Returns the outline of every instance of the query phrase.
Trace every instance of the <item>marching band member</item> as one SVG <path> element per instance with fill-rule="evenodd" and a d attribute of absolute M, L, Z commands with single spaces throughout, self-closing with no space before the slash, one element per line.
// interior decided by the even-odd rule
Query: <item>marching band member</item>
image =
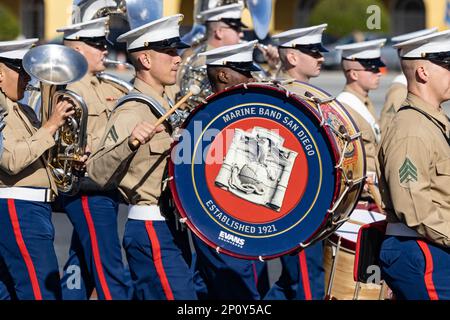
<path fill-rule="evenodd" d="M 241 19 L 243 7 L 243 3 L 237 3 L 235 4 L 225 5 L 203 11 L 199 14 L 204 22 L 206 27 L 206 39 L 203 44 L 196 48 L 187 49 L 183 54 L 183 60 L 184 60 L 193 54 L 196 54 L 224 46 L 238 44 L 243 35 L 242 28 L 247 28 L 247 26 L 242 23 Z M 193 66 L 201 66 L 205 65 L 205 57 L 198 56 L 199 60 L 194 62 Z"/>
<path fill-rule="evenodd" d="M 385 102 L 382 110 L 380 116 L 380 123 L 381 133 L 385 132 L 387 126 L 391 121 L 395 114 L 401 106 L 406 98 L 407 94 L 407 87 L 406 78 L 402 72 L 394 78 L 390 87 L 389 88 L 385 98 Z M 439 28 L 431 28 L 400 35 L 390 39 L 394 44 L 402 42 L 418 37 L 427 35 L 436 32 Z"/>
<path fill-rule="evenodd" d="M 280 278 L 276 281 L 268 293 L 265 298 L 270 300 L 289 299 L 311 300 L 312 299 L 323 299 L 324 293 L 323 243 L 319 242 L 295 254 L 285 255 L 281 257 L 282 271 Z M 311 78 L 319 76 L 324 59 L 323 52 L 329 51 L 322 44 L 322 35 L 328 24 L 326 24 L 304 28 L 289 30 L 273 36 L 272 38 L 278 45 L 278 50 L 281 63 L 281 67 L 278 74 L 277 79 L 281 81 L 291 79 L 305 82 L 309 82 Z M 295 87 L 289 87 L 289 90 L 295 93 Z"/>
<path fill-rule="evenodd" d="M 183 96 L 188 92 L 190 85 L 195 84 L 201 88 L 201 94 L 190 98 L 187 103 L 190 108 L 194 108 L 197 104 L 202 99 L 211 94 L 211 90 L 210 85 L 207 79 L 206 71 L 200 68 L 205 67 L 205 57 L 200 55 L 200 53 L 224 46 L 238 44 L 243 36 L 242 29 L 247 27 L 242 23 L 241 18 L 243 7 L 242 3 L 221 6 L 200 12 L 200 15 L 206 26 L 206 40 L 198 46 L 194 48 L 188 49 L 183 53 L 183 62 L 180 68 L 178 76 L 178 85 L 180 88 L 179 96 Z M 199 69 L 200 75 L 194 73 L 193 69 Z"/>
<path fill-rule="evenodd" d="M 204 298 L 216 300 L 224 299 L 253 300 L 259 300 L 261 297 L 258 288 L 261 284 L 268 283 L 267 272 L 267 265 L 258 261 L 254 261 L 235 258 L 224 254 L 218 254 L 215 249 L 210 247 L 193 234 L 193 241 L 197 256 L 196 267 L 206 286 L 206 293 Z M 207 51 L 198 55 L 205 59 L 208 77 L 214 94 L 215 93 L 222 91 L 229 87 L 243 83 L 249 83 L 254 81 L 251 72 L 260 70 L 253 62 L 253 52 L 256 41 L 247 43 L 225 46 Z M 199 293 L 199 298 L 203 297 Z"/>
<path fill-rule="evenodd" d="M 375 112 L 375 108 L 369 97 L 369 92 L 378 88 L 380 80 L 381 74 L 380 68 L 386 66 L 380 59 L 381 52 L 380 48 L 384 45 L 386 39 L 380 39 L 369 41 L 346 45 L 337 46 L 335 50 L 342 50 L 342 67 L 346 81 L 346 85 L 343 92 L 338 95 L 336 99 L 340 102 L 351 116 L 361 131 L 365 149 L 367 177 L 365 189 L 362 196 L 362 200 L 373 202 L 377 195 L 370 194 L 367 184 L 376 184 L 377 149 L 381 138 L 379 124 Z M 371 192 L 377 192 L 377 189 L 371 187 Z"/>
<path fill-rule="evenodd" d="M 83 177 L 81 183 L 80 190 L 77 194 L 69 196 L 62 195 L 60 201 L 74 227 L 70 249 L 69 258 L 65 265 L 62 283 L 64 299 L 89 299 L 95 287 L 99 299 L 131 299 L 132 292 L 128 284 L 122 259 L 121 248 L 118 233 L 117 217 L 118 213 L 119 195 L 115 188 L 102 189 L 88 177 Z M 79 94 L 85 102 L 88 108 L 87 137 L 87 146 L 92 151 L 97 151 L 101 138 L 105 131 L 106 125 L 116 100 L 126 93 L 109 83 L 105 82 L 98 78 L 96 74 L 105 70 L 103 60 L 107 54 L 107 43 L 106 38 L 108 17 L 63 27 L 56 31 L 64 33 L 64 45 L 72 48 L 79 52 L 85 57 L 88 64 L 88 73 L 79 81 L 68 85 L 67 89 Z M 73 276 L 82 276 L 78 286 L 73 285 Z M 78 272 L 75 266 L 79 267 Z"/>
<path fill-rule="evenodd" d="M 172 140 L 167 127 L 155 127 L 156 117 L 148 105 L 137 101 L 130 101 L 120 106 L 110 117 L 105 135 L 100 142 L 100 147 L 87 164 L 89 176 L 102 186 L 116 184 L 129 206 L 128 220 L 126 225 L 123 243 L 135 288 L 135 294 L 138 299 L 196 299 L 192 273 L 184 256 L 190 254 L 187 233 L 175 230 L 174 211 L 164 210 L 163 193 L 166 189 L 165 177 L 167 161 Z M 181 59 L 176 50 L 189 47 L 181 41 L 179 35 L 179 23 L 184 15 L 178 14 L 159 19 L 132 30 L 120 36 L 118 41 L 127 43 L 127 48 L 136 71 L 135 92 L 144 94 L 154 99 L 164 108 L 169 109 L 168 101 L 164 98 L 165 86 L 174 85 Z"/>
<path fill-rule="evenodd" d="M 23 57 L 29 49 L 38 39 L 30 39 L 18 41 L 0 42 L 0 106 L 6 111 L 5 126 L 3 133 L 3 144 L 4 148 L 0 163 L 0 254 L 0 299 L 61 299 L 61 291 L 57 259 L 53 245 L 54 231 L 51 219 L 51 204 L 58 192 L 50 170 L 42 156 L 46 151 L 55 145 L 54 135 L 60 126 L 64 124 L 67 117 L 73 114 L 72 105 L 66 101 L 58 102 L 47 122 L 41 128 L 33 109 L 16 101 L 23 98 L 26 85 L 30 79 L 23 69 L 22 62 Z"/>
<path fill-rule="evenodd" d="M 450 124 L 441 104 L 450 99 L 450 30 L 434 33 L 397 44 L 393 47 L 399 50 L 402 68 L 407 80 L 408 92 L 406 100 L 397 112 L 383 137 L 378 157 L 380 164 L 380 188 L 384 201 L 388 224 L 384 241 L 381 248 L 380 261 L 383 277 L 398 299 L 430 300 L 441 299 L 446 300 L 450 299 L 450 195 L 448 187 L 450 183 Z"/>

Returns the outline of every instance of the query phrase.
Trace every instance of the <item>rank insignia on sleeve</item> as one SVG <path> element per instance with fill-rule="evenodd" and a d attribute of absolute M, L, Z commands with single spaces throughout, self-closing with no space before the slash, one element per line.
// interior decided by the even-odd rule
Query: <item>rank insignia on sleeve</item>
<path fill-rule="evenodd" d="M 108 136 L 116 143 L 118 139 L 118 135 L 114 126 L 112 126 L 108 133 Z"/>
<path fill-rule="evenodd" d="M 418 180 L 417 169 L 413 162 L 408 158 L 405 158 L 405 160 L 402 165 L 399 169 L 399 175 L 400 183 L 404 184 L 410 182 L 417 182 Z"/>

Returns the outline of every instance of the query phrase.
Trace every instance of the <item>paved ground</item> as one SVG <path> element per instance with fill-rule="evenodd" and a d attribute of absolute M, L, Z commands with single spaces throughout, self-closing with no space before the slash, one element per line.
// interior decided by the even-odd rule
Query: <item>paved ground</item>
<path fill-rule="evenodd" d="M 55 213 L 53 216 L 53 221 L 55 225 L 56 233 L 55 245 L 61 270 L 67 258 L 68 248 L 72 231 L 72 228 L 65 214 Z M 340 72 L 325 72 L 318 78 L 313 80 L 311 83 L 327 91 L 331 94 L 336 95 L 341 91 L 344 86 L 345 80 L 343 76 Z M 377 108 L 377 112 L 380 112 L 383 104 L 385 92 L 386 92 L 393 78 L 397 74 L 388 74 L 382 78 L 379 89 L 369 94 Z M 270 278 L 271 282 L 276 280 L 280 271 L 280 265 L 278 260 L 270 261 L 269 267 L 270 269 Z M 122 238 L 124 226 L 126 219 L 126 207 L 121 205 L 119 216 L 119 230 L 120 236 Z M 448 103 L 446 106 L 447 114 L 450 110 L 450 106 Z"/>

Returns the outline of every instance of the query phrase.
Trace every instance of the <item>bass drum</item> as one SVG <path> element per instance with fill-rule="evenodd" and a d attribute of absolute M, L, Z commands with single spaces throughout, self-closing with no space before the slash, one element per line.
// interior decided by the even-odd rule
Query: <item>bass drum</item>
<path fill-rule="evenodd" d="M 324 91 L 304 83 L 291 83 L 304 90 L 295 94 L 288 86 L 277 83 L 265 84 L 255 83 L 236 86 L 209 97 L 193 111 L 183 125 L 172 148 L 169 166 L 170 184 L 174 200 L 182 218 L 196 235 L 219 252 L 246 259 L 271 259 L 306 247 L 329 236 L 342 224 L 353 209 L 362 189 L 365 173 L 364 150 L 359 132 L 352 120 L 340 104 Z"/>

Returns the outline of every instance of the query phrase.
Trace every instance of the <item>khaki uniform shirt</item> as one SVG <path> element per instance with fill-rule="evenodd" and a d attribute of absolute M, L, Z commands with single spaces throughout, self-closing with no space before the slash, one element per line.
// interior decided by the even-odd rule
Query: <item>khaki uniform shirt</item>
<path fill-rule="evenodd" d="M 375 135 L 371 126 L 361 115 L 352 108 L 344 103 L 342 103 L 346 110 L 351 116 L 355 122 L 359 129 L 362 135 L 366 157 L 366 171 L 375 173 L 377 165 L 377 156 L 378 146 Z M 368 97 L 362 96 L 347 86 L 343 90 L 356 95 L 364 104 L 375 119 L 377 118 L 373 104 Z"/>
<path fill-rule="evenodd" d="M 102 138 L 99 149 L 91 157 L 87 164 L 88 174 L 96 183 L 103 187 L 113 184 L 117 185 L 128 204 L 149 205 L 154 205 L 158 203 L 162 190 L 162 183 L 172 140 L 167 130 L 156 134 L 149 142 L 133 151 L 129 147 L 128 140 L 135 126 L 144 120 L 154 124 L 158 120 L 147 105 L 133 101 L 123 104 L 112 114 L 108 122 L 105 136 Z M 141 80 L 135 79 L 135 91 L 145 94 L 157 100 L 164 108 L 168 109 L 168 103 L 150 86 Z"/>
<path fill-rule="evenodd" d="M 55 139 L 46 128 L 39 128 L 40 124 L 34 112 L 30 107 L 13 102 L 2 93 L 0 91 L 0 104 L 7 112 L 5 119 L 5 127 L 3 131 L 3 146 L 4 148 L 0 163 L 0 187 L 28 187 L 51 188 L 57 195 L 57 189 L 50 172 L 46 164 L 45 160 L 41 157 L 47 150 L 55 145 Z"/>
<path fill-rule="evenodd" d="M 450 131 L 450 124 L 443 110 L 438 110 L 413 94 L 409 93 L 405 102 L 405 106 L 412 106 L 424 112 L 426 116 L 415 110 L 410 109 L 402 110 L 397 113 L 382 140 L 380 151 L 378 156 L 380 163 L 380 188 L 384 202 L 388 222 L 402 222 L 428 239 L 440 245 L 450 247 L 450 147 L 449 143 Z"/>
<path fill-rule="evenodd" d="M 79 81 L 71 84 L 67 86 L 67 89 L 79 94 L 86 103 L 88 110 L 87 137 L 87 144 L 93 153 L 97 149 L 101 138 L 103 137 L 109 116 L 115 105 L 118 99 L 126 94 L 107 82 L 100 81 L 96 76 L 91 75 L 87 75 Z"/>
<path fill-rule="evenodd" d="M 386 131 L 387 127 L 392 120 L 394 116 L 405 100 L 407 96 L 407 87 L 400 83 L 393 83 L 389 89 L 387 94 L 383 108 L 381 112 L 380 119 L 380 123 L 382 135 Z"/>

